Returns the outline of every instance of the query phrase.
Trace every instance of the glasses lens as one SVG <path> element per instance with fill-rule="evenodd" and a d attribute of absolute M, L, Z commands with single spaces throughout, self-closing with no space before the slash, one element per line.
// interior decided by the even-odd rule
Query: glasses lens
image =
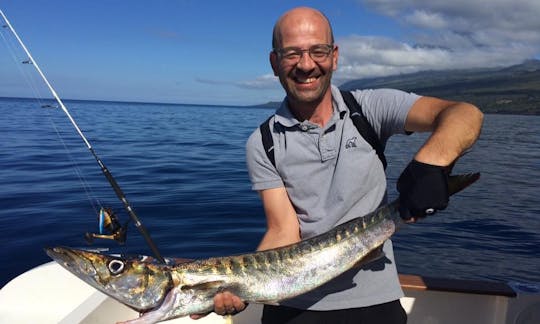
<path fill-rule="evenodd" d="M 303 51 L 299 48 L 295 48 L 291 47 L 289 48 L 285 48 L 280 51 L 282 58 L 289 61 L 298 61 L 301 57 L 303 53 Z"/>
<path fill-rule="evenodd" d="M 306 50 L 296 47 L 289 47 L 275 50 L 280 56 L 280 57 L 288 63 L 293 64 L 297 63 L 301 58 L 304 52 L 308 52 L 311 59 L 317 62 L 321 62 L 327 59 L 327 58 L 333 50 L 333 45 L 327 44 L 318 44 L 312 46 Z"/>
<path fill-rule="evenodd" d="M 331 52 L 333 48 L 331 45 L 325 44 L 318 44 L 320 45 L 315 45 L 310 48 L 309 51 L 310 56 L 314 61 L 319 62 L 323 61 L 324 60 L 328 57 Z"/>

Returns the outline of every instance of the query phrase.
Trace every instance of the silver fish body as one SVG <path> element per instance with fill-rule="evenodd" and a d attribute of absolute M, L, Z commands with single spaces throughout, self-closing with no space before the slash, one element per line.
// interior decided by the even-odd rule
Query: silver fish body
<path fill-rule="evenodd" d="M 238 255 L 205 259 L 179 263 L 170 261 L 166 264 L 160 264 L 150 257 L 125 258 L 63 247 L 58 247 L 46 249 L 47 254 L 65 268 L 87 283 L 111 297 L 144 314 L 128 323 L 152 323 L 192 314 L 208 313 L 214 309 L 213 298 L 216 293 L 226 290 L 235 294 L 246 302 L 274 304 L 310 291 L 338 276 L 361 262 L 388 239 L 402 222 L 398 212 L 399 202 L 397 200 L 366 215 L 340 225 L 325 233 L 294 244 L 274 249 Z M 457 189 L 449 185 L 450 193 L 456 192 L 467 186 L 478 178 L 478 174 L 456 176 Z"/>
<path fill-rule="evenodd" d="M 146 312 L 143 316 L 131 323 L 151 323 L 188 315 L 213 311 L 213 296 L 220 291 L 228 290 L 247 302 L 275 304 L 282 300 L 294 297 L 311 290 L 334 278 L 351 268 L 371 251 L 379 246 L 395 232 L 396 226 L 393 220 L 388 218 L 387 209 L 394 209 L 392 213 L 396 213 L 394 205 L 390 205 L 366 217 L 345 223 L 322 235 L 291 245 L 275 249 L 240 255 L 212 258 L 177 264 L 164 265 L 143 257 L 125 259 L 93 252 L 62 247 L 47 249 L 47 253 L 60 264 L 90 285 L 140 312 Z"/>

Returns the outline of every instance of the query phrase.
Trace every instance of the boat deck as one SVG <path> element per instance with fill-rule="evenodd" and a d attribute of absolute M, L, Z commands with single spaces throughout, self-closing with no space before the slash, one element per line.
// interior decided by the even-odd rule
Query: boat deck
<path fill-rule="evenodd" d="M 413 275 L 400 275 L 400 281 L 406 296 L 400 300 L 408 315 L 409 323 L 420 324 L 447 324 L 464 323 L 487 324 L 540 324 L 540 285 L 531 285 L 520 291 L 505 283 L 421 277 Z M 0 290 L 0 323 L 52 323 L 71 324 L 75 323 L 90 324 L 113 323 L 117 321 L 136 318 L 139 314 L 91 287 L 55 263 L 50 262 L 30 270 L 14 279 Z M 260 322 L 262 305 L 250 304 L 246 310 L 238 315 L 222 317 L 213 313 L 202 319 L 195 321 L 188 318 L 174 319 L 163 323 L 196 323 L 200 324 L 217 323 L 251 324 Z"/>

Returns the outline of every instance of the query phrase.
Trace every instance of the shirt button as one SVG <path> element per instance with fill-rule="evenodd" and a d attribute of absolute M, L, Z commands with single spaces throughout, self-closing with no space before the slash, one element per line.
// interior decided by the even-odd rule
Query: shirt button
<path fill-rule="evenodd" d="M 308 130 L 308 126 L 306 125 L 301 125 L 301 130 L 303 131 L 307 131 Z"/>

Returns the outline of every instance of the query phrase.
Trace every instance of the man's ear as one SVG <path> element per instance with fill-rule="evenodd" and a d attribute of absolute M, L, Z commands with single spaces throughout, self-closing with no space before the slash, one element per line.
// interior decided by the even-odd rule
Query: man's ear
<path fill-rule="evenodd" d="M 269 57 L 270 63 L 275 76 L 279 76 L 279 66 L 277 54 L 273 51 L 271 51 Z"/>
<path fill-rule="evenodd" d="M 333 71 L 337 70 L 338 65 L 339 49 L 337 45 L 336 45 L 334 50 L 332 54 L 333 66 Z"/>

